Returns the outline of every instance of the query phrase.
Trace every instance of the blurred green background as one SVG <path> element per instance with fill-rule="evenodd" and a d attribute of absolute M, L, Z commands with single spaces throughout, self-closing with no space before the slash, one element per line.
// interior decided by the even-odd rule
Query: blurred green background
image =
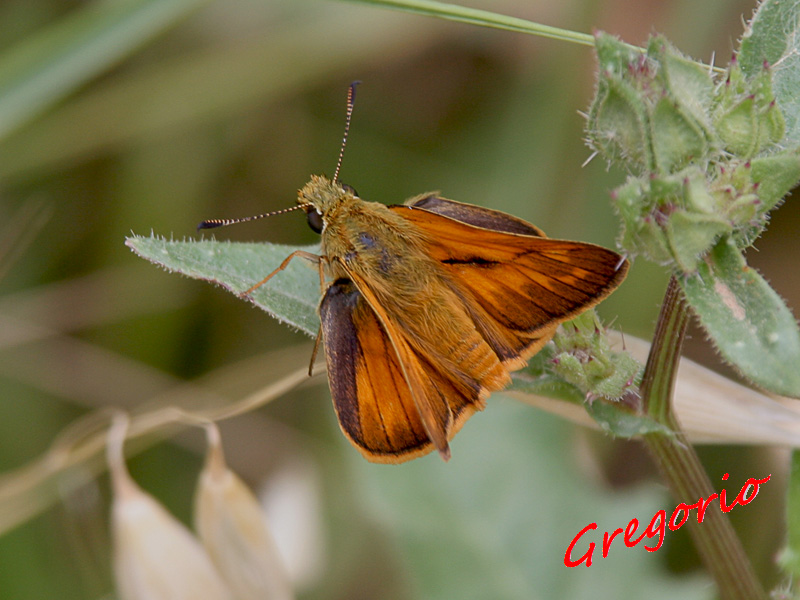
<path fill-rule="evenodd" d="M 65 427 L 90 411 L 106 406 L 134 407 L 202 376 L 201 385 L 236 399 L 306 363 L 311 343 L 218 288 L 160 271 L 131 254 L 122 242 L 131 232 L 190 238 L 201 219 L 250 215 L 293 205 L 296 192 L 312 173 L 332 174 L 341 138 L 347 84 L 362 80 L 341 179 L 369 200 L 395 204 L 424 191 L 513 213 L 538 225 L 550 235 L 613 246 L 617 228 L 607 192 L 624 178 L 598 159 L 581 168 L 589 153 L 582 141 L 582 117 L 592 95 L 594 59 L 588 47 L 417 16 L 359 4 L 320 0 L 112 1 L 2 0 L 0 18 L 0 472 L 11 472 L 42 454 Z M 674 506 L 638 443 L 614 442 L 498 396 L 456 437 L 449 465 L 432 456 L 398 467 L 368 465 L 338 432 L 325 382 L 319 378 L 262 409 L 222 425 L 230 465 L 266 498 L 277 537 L 295 543 L 291 563 L 301 598 L 712 598 L 685 531 L 668 535 L 665 548 L 655 553 L 618 546 L 590 567 L 564 568 L 564 551 L 574 535 L 592 521 L 601 533 Z M 56 483 L 62 501 L 0 537 L 0 599 L 100 598 L 112 595 L 106 522 L 108 494 L 104 480 L 75 469 Z M 465 4 L 577 31 L 608 30 L 637 45 L 657 30 L 698 60 L 726 64 L 754 4 L 751 0 L 483 0 Z M 731 514 L 762 577 L 770 586 L 779 581 L 772 559 L 782 540 L 782 477 L 786 455 L 777 449 L 702 448 L 713 482 L 729 471 L 735 492 L 746 478 L 776 474 L 754 503 Z M 175 442 L 157 444 L 130 461 L 137 480 L 187 523 L 203 448 L 202 433 L 189 431 Z M 800 304 L 797 228 L 800 213 L 790 199 L 748 256 L 796 311 Z M 664 270 L 638 260 L 624 285 L 599 310 L 628 334 L 649 338 L 668 277 Z M 316 237 L 296 213 L 217 232 L 216 238 L 310 244 Z M 721 369 L 700 331 L 690 331 L 686 354 Z"/>

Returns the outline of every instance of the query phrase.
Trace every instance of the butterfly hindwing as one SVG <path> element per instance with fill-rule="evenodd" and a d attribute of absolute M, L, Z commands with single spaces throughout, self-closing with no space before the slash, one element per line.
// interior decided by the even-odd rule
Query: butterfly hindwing
<path fill-rule="evenodd" d="M 334 406 L 343 432 L 366 457 L 397 455 L 423 449 L 430 444 L 392 345 L 375 314 L 350 280 L 338 280 L 329 287 L 320 306 L 320 310 L 330 385 Z"/>
<path fill-rule="evenodd" d="M 449 454 L 448 442 L 470 415 L 480 407 L 460 393 L 446 377 L 412 350 L 401 333 L 392 327 L 385 314 L 379 315 L 352 280 L 339 279 L 329 287 L 320 306 L 320 311 L 332 397 L 342 430 L 365 457 L 374 462 L 400 462 L 420 456 L 435 448 L 446 458 Z"/>

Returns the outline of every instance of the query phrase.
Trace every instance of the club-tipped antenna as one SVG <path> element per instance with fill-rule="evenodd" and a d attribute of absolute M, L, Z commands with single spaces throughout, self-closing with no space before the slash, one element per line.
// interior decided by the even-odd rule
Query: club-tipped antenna
<path fill-rule="evenodd" d="M 298 204 L 298 205 L 258 215 L 240 218 L 230 219 L 214 219 L 201 222 L 197 227 L 198 230 L 215 228 L 256 220 L 289 212 L 307 207 L 307 204 Z"/>
<path fill-rule="evenodd" d="M 355 94 L 356 86 L 362 82 L 359 81 L 353 81 L 348 88 L 347 99 L 346 120 L 340 152 L 338 158 L 336 167 L 333 178 L 333 182 L 338 182 L 338 178 L 348 137 L 352 114 L 354 106 Z"/>

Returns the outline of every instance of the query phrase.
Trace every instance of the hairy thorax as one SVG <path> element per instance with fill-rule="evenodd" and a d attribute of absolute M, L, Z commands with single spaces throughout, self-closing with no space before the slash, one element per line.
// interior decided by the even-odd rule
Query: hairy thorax
<path fill-rule="evenodd" d="M 477 346 L 483 346 L 470 316 L 464 310 L 464 299 L 457 295 L 449 276 L 439 264 L 426 253 L 424 235 L 415 227 L 384 205 L 369 203 L 366 211 L 358 205 L 364 202 L 360 201 L 354 205 L 351 201 L 329 209 L 333 213 L 323 233 L 323 252 L 326 257 L 331 280 L 353 276 L 366 284 L 378 303 L 391 317 L 393 323 L 405 332 L 412 346 L 429 356 L 440 353 L 429 341 L 451 340 L 448 349 L 453 359 L 477 351 Z M 486 346 L 488 364 L 478 359 L 480 372 L 495 368 L 497 359 Z"/>

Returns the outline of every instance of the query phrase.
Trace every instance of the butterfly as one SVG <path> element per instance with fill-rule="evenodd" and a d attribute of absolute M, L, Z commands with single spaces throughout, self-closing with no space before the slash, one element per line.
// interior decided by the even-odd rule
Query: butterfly
<path fill-rule="evenodd" d="M 624 280 L 629 263 L 616 252 L 592 244 L 547 238 L 541 230 L 521 219 L 502 212 L 443 198 L 437 193 L 422 194 L 399 205 L 388 206 L 364 200 L 338 178 L 353 107 L 355 83 L 349 89 L 345 133 L 334 177 L 314 176 L 299 192 L 295 209 L 304 209 L 309 226 L 321 236 L 321 255 L 295 250 L 278 268 L 245 292 L 245 296 L 266 283 L 298 256 L 318 265 L 322 290 L 319 314 L 333 404 L 343 433 L 368 461 L 399 464 L 435 450 L 447 461 L 450 456 L 449 442 L 472 414 L 483 409 L 488 396 L 510 384 L 510 373 L 521 368 L 552 338 L 559 324 L 598 304 Z M 211 228 L 268 215 L 238 219 L 204 221 L 199 228 Z"/>

